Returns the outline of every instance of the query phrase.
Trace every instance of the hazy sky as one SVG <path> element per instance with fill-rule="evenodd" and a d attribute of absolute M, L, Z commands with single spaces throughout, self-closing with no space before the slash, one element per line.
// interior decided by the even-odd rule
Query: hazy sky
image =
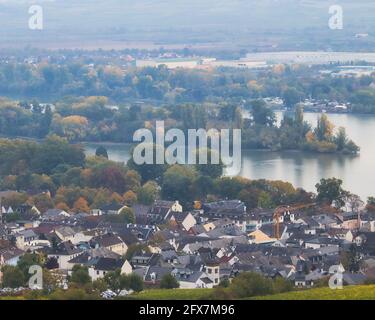
<path fill-rule="evenodd" d="M 191 39 L 199 39 L 206 34 L 207 38 L 219 42 L 221 34 L 225 33 L 229 36 L 238 37 L 242 34 L 266 32 L 270 35 L 281 32 L 301 32 L 305 30 L 320 32 L 326 31 L 329 17 L 328 9 L 331 4 L 341 4 L 344 11 L 344 32 L 350 33 L 369 32 L 375 28 L 375 0 L 32 0 L 0 0 L 0 40 L 13 39 L 19 37 L 32 36 L 28 29 L 28 9 L 32 3 L 39 4 L 44 8 L 44 30 L 38 37 L 48 36 L 67 37 L 91 34 L 93 36 L 110 36 L 121 33 L 135 39 L 139 33 L 140 39 L 147 38 L 147 31 L 150 39 L 159 39 L 160 32 L 164 32 L 162 39 L 166 37 L 165 33 L 170 31 L 171 37 L 182 37 L 186 35 Z M 178 31 L 184 30 L 183 36 Z"/>

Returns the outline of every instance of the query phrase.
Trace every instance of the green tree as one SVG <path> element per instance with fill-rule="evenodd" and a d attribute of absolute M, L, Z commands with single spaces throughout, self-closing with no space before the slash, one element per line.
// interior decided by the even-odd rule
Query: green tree
<path fill-rule="evenodd" d="M 192 168 L 187 166 L 178 165 L 174 165 L 168 169 L 165 173 L 163 178 L 162 191 L 162 195 L 164 199 L 169 200 L 179 200 L 183 205 L 187 205 L 192 203 L 195 197 L 193 188 L 192 190 L 193 183 L 197 175 L 196 171 Z"/>
<path fill-rule="evenodd" d="M 158 184 L 154 181 L 148 181 L 141 187 L 139 191 L 137 196 L 138 200 L 141 204 L 148 205 L 150 205 L 158 198 L 160 186 L 159 188 Z"/>
<path fill-rule="evenodd" d="M 128 277 L 129 285 L 130 289 L 134 290 L 135 292 L 139 292 L 143 290 L 144 286 L 144 284 L 143 279 L 137 274 L 133 273 L 127 276 Z"/>
<path fill-rule="evenodd" d="M 269 126 L 271 127 L 275 125 L 276 119 L 275 113 L 268 107 L 264 101 L 265 100 L 258 99 L 260 100 L 256 100 L 252 101 L 251 106 L 251 111 L 253 122 L 257 125 L 265 126 Z"/>
<path fill-rule="evenodd" d="M 339 179 L 334 178 L 330 178 L 326 179 L 323 178 L 315 186 L 318 192 L 317 199 L 320 202 L 326 202 L 330 205 L 335 202 L 337 208 L 341 208 L 345 204 L 344 199 L 347 193 L 344 189 L 343 191 L 342 185 L 343 181 Z"/>
<path fill-rule="evenodd" d="M 294 105 L 300 101 L 301 101 L 302 95 L 303 94 L 296 89 L 297 88 L 292 87 L 290 88 L 289 88 L 283 92 L 283 99 L 285 104 L 288 108 L 292 108 Z"/>
<path fill-rule="evenodd" d="M 2 285 L 3 287 L 16 288 L 21 287 L 25 285 L 25 279 L 24 274 L 21 269 L 15 266 L 5 266 L 2 268 L 3 276 L 2 281 Z"/>
<path fill-rule="evenodd" d="M 341 127 L 340 127 L 334 139 L 334 141 L 337 147 L 337 150 L 340 151 L 344 150 L 348 142 L 348 139 L 345 128 Z"/>
<path fill-rule="evenodd" d="M 352 244 L 349 249 L 349 251 L 344 251 L 341 255 L 341 262 L 345 270 L 351 272 L 357 272 L 360 270 L 361 266 L 361 257 L 356 246 Z"/>
<path fill-rule="evenodd" d="M 274 207 L 274 204 L 270 195 L 270 194 L 264 191 L 263 191 L 259 194 L 258 201 L 258 207 L 261 208 L 265 209 L 269 209 Z"/>
<path fill-rule="evenodd" d="M 124 223 L 135 223 L 135 216 L 134 212 L 131 208 L 127 207 L 126 207 L 122 209 L 119 215 L 122 221 L 124 221 Z"/>
<path fill-rule="evenodd" d="M 324 112 L 320 117 L 317 122 L 317 126 L 315 129 L 315 135 L 319 141 L 331 141 L 333 137 L 333 132 L 334 126 L 328 119 L 327 115 Z"/>
<path fill-rule="evenodd" d="M 179 283 L 174 276 L 170 274 L 167 274 L 163 276 L 160 282 L 160 288 L 165 289 L 170 289 L 179 288 Z"/>
<path fill-rule="evenodd" d="M 89 276 L 88 269 L 87 267 L 78 265 L 74 265 L 72 270 L 72 274 L 70 278 L 70 282 L 75 284 L 79 286 L 84 286 L 87 284 L 91 283 L 91 277 Z"/>
<path fill-rule="evenodd" d="M 99 146 L 96 150 L 96 151 L 95 155 L 99 157 L 103 157 L 107 159 L 108 159 L 108 154 L 107 149 L 103 146 Z"/>
<path fill-rule="evenodd" d="M 273 285 L 271 280 L 266 278 L 262 275 L 258 273 L 252 272 L 243 272 L 234 278 L 229 288 L 232 291 L 236 298 L 241 298 L 257 296 L 271 294 L 273 291 Z"/>

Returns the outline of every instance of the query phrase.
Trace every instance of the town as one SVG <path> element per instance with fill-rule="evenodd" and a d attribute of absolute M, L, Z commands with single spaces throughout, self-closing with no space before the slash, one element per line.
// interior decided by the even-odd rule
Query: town
<path fill-rule="evenodd" d="M 25 294 L 24 282 L 17 272 L 22 273 L 26 265 L 41 264 L 55 280 L 55 286 L 67 290 L 72 284 L 93 282 L 101 289 L 101 298 L 131 297 L 134 292 L 156 288 L 211 289 L 230 282 L 241 273 L 257 273 L 272 280 L 282 279 L 291 284 L 290 290 L 319 286 L 331 276 L 330 271 L 331 266 L 341 266 L 343 270 L 343 282 L 347 286 L 375 282 L 375 213 L 371 202 L 365 207 L 357 197 L 349 196 L 346 204 L 351 209 L 339 210 L 332 205 L 321 205 L 315 202 L 290 206 L 283 205 L 273 209 L 248 209 L 243 201 L 232 199 L 226 199 L 210 202 L 195 201 L 192 210 L 187 210 L 177 201 L 154 200 L 150 205 L 137 204 L 127 205 L 115 203 L 91 209 L 87 212 L 72 212 L 56 208 L 42 212 L 35 206 L 24 204 L 17 206 L 1 205 L 0 244 L 0 262 L 2 273 L 2 295 L 14 295 Z M 106 217 L 119 216 L 130 211 L 134 214 L 134 223 L 110 222 Z M 113 284 L 116 274 L 131 280 Z M 11 192 L 1 192 L 1 199 L 11 196 Z M 18 218 L 10 223 L 6 218 L 16 214 Z"/>

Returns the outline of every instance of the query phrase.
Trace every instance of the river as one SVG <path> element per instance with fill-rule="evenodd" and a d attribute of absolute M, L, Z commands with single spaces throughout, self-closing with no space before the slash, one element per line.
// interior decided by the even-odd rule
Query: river
<path fill-rule="evenodd" d="M 322 178 L 336 177 L 344 180 L 344 188 L 361 196 L 364 201 L 369 196 L 375 196 L 375 116 L 346 114 L 328 114 L 329 119 L 338 127 L 344 126 L 350 138 L 361 147 L 360 155 L 356 156 L 336 154 L 315 154 L 306 152 L 286 151 L 276 152 L 253 150 L 242 150 L 242 167 L 241 176 L 251 179 L 264 179 L 290 181 L 295 187 L 301 187 L 308 191 L 315 191 L 315 184 Z M 113 144 L 108 143 L 102 144 L 107 148 L 110 160 L 125 162 L 129 159 L 131 146 L 127 144 Z M 314 113 L 305 113 L 305 119 L 315 127 L 318 114 Z M 86 144 L 86 151 L 89 155 L 94 154 L 98 144 Z M 280 111 L 277 115 L 279 120 L 283 117 Z"/>

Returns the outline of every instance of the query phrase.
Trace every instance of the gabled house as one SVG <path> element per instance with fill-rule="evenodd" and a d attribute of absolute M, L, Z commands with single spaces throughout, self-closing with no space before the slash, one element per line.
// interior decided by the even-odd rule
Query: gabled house
<path fill-rule="evenodd" d="M 63 210 L 59 209 L 48 209 L 42 216 L 42 220 L 47 221 L 60 221 L 70 217 L 70 214 Z"/>
<path fill-rule="evenodd" d="M 233 220 L 237 220 L 242 219 L 246 211 L 246 206 L 242 201 L 238 200 L 224 200 L 210 203 L 206 203 L 201 206 L 204 212 L 204 216 L 215 219 L 222 218 L 228 218 Z"/>
<path fill-rule="evenodd" d="M 125 255 L 127 251 L 128 247 L 125 243 L 121 238 L 120 236 L 110 233 L 109 233 L 95 237 L 90 240 L 90 243 L 91 247 L 96 248 L 106 248 L 113 252 L 114 252 L 120 255 Z"/>
<path fill-rule="evenodd" d="M 163 266 L 150 266 L 147 270 L 145 275 L 144 278 L 145 283 L 153 285 L 159 284 L 161 280 L 165 275 L 169 274 L 173 271 L 173 267 L 169 266 L 161 267 Z"/>
<path fill-rule="evenodd" d="M 137 253 L 132 257 L 130 261 L 131 265 L 135 268 L 147 268 L 151 266 L 157 265 L 158 262 L 160 258 L 160 256 L 159 254 L 149 253 Z"/>
<path fill-rule="evenodd" d="M 182 213 L 183 209 L 179 201 L 169 201 L 155 200 L 154 204 L 152 206 L 148 212 L 147 217 L 151 222 L 155 223 L 165 221 L 169 219 L 173 213 Z"/>
<path fill-rule="evenodd" d="M 109 258 L 105 258 L 99 257 L 101 258 L 94 258 L 88 262 L 88 267 L 89 275 L 93 281 L 103 278 L 107 273 L 115 271 L 120 269 L 121 274 L 127 275 L 132 273 L 133 269 L 129 262 L 126 260 Z"/>
<path fill-rule="evenodd" d="M 71 227 L 67 226 L 62 226 L 55 229 L 55 233 L 59 238 L 62 241 L 73 241 L 76 233 Z"/>
<path fill-rule="evenodd" d="M 182 227 L 184 230 L 188 231 L 197 224 L 197 222 L 193 215 L 190 212 L 180 213 L 173 212 L 171 215 L 170 220 L 171 221 Z"/>
<path fill-rule="evenodd" d="M 59 268 L 63 270 L 70 270 L 73 266 L 74 264 L 69 263 L 69 261 L 83 253 L 83 250 L 78 248 L 69 241 L 65 242 L 63 242 L 59 244 L 54 248 L 53 247 L 48 249 L 47 252 L 47 257 L 50 258 L 55 258 L 59 264 Z"/>
<path fill-rule="evenodd" d="M 33 230 L 29 229 L 18 232 L 15 236 L 16 240 L 16 245 L 19 249 L 23 250 L 27 247 L 29 247 L 33 246 L 36 240 L 38 240 L 38 236 L 37 235 Z"/>
<path fill-rule="evenodd" d="M 209 278 L 205 272 L 199 271 L 192 271 L 183 274 L 179 273 L 174 273 L 174 275 L 178 281 L 181 289 L 187 289 L 204 288 L 208 288 L 213 289 L 214 285 L 213 281 Z"/>
<path fill-rule="evenodd" d="M 123 209 L 127 208 L 127 206 L 126 205 L 122 205 L 115 202 L 112 203 L 107 205 L 105 205 L 99 208 L 91 210 L 91 214 L 95 216 L 108 215 L 116 215 L 120 214 Z"/>
<path fill-rule="evenodd" d="M 16 266 L 19 259 L 25 252 L 15 247 L 12 247 L 8 248 L 0 249 L 0 268 L 1 270 L 1 266 L 6 265 Z"/>

